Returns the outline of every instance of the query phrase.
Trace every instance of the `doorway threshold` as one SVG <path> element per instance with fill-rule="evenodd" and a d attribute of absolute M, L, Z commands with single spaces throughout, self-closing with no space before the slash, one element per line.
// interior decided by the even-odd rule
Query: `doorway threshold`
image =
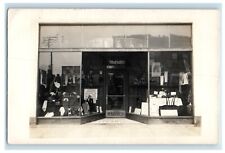
<path fill-rule="evenodd" d="M 128 125 L 133 124 L 131 125 L 136 124 L 140 124 L 140 122 L 133 120 L 132 120 L 125 118 L 106 118 L 98 120 L 88 123 L 90 125 Z"/>

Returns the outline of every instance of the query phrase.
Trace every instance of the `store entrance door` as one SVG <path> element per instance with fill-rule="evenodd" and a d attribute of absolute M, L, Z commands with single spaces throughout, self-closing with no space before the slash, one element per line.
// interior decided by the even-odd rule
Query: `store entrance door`
<path fill-rule="evenodd" d="M 107 81 L 106 82 L 106 87 L 107 91 L 106 96 L 106 117 L 125 117 L 125 76 L 124 71 L 120 70 L 115 70 L 107 70 L 106 77 Z"/>

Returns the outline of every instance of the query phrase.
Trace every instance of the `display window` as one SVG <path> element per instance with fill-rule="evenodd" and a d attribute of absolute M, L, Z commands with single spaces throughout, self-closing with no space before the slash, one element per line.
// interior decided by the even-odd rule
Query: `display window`
<path fill-rule="evenodd" d="M 158 117 L 156 118 L 193 116 L 192 63 L 192 47 L 191 24 L 170 24 L 168 25 L 40 25 L 39 60 L 37 114 L 38 117 L 74 117 L 89 116 L 99 114 L 105 114 L 105 117 L 126 117 L 127 114 L 131 114 L 148 117 Z"/>
<path fill-rule="evenodd" d="M 38 108 L 37 112 L 38 116 L 46 117 L 67 116 L 80 116 L 81 110 L 80 106 L 81 102 L 80 97 L 81 75 L 80 71 L 81 67 L 81 53 L 75 52 L 51 52 L 45 53 L 39 52 L 39 85 L 38 104 Z"/>
<path fill-rule="evenodd" d="M 149 64 L 150 72 L 150 93 L 149 97 L 150 103 L 150 116 L 154 117 L 179 116 L 193 116 L 193 106 L 192 83 L 192 51 L 181 51 L 165 52 L 161 51 L 159 52 L 150 52 L 150 59 L 149 57 L 150 65 Z"/>

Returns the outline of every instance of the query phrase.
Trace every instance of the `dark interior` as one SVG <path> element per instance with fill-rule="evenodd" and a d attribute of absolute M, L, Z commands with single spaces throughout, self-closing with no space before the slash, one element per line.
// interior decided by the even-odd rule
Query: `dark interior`
<path fill-rule="evenodd" d="M 100 52 L 102 53 L 96 52 L 84 52 L 82 58 L 82 91 L 84 91 L 84 88 L 97 88 L 99 92 L 98 93 L 98 105 L 102 105 L 104 113 L 105 110 L 118 109 L 128 112 L 128 106 L 132 106 L 132 111 L 134 111 L 134 108 L 141 108 L 141 102 L 146 101 L 147 95 L 147 53 L 141 52 L 132 52 L 134 53 L 128 52 L 118 52 L 114 53 Z M 83 98 L 83 92 L 82 95 Z"/>

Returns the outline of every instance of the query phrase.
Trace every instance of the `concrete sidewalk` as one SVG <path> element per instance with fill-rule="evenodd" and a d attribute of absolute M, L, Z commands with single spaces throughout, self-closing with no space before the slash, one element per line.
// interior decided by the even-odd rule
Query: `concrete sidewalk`
<path fill-rule="evenodd" d="M 81 125 L 66 124 L 62 125 L 58 124 L 51 124 L 37 125 L 34 127 L 30 128 L 30 138 L 32 139 L 32 143 L 60 143 L 67 144 L 65 143 L 78 144 L 138 144 L 148 144 L 167 143 L 172 144 L 185 142 L 181 140 L 192 138 L 190 137 L 196 137 L 200 135 L 201 128 L 190 124 L 152 124 L 148 124 L 148 125 L 131 120 L 123 118 L 115 119 L 106 118 L 104 119 Z"/>

